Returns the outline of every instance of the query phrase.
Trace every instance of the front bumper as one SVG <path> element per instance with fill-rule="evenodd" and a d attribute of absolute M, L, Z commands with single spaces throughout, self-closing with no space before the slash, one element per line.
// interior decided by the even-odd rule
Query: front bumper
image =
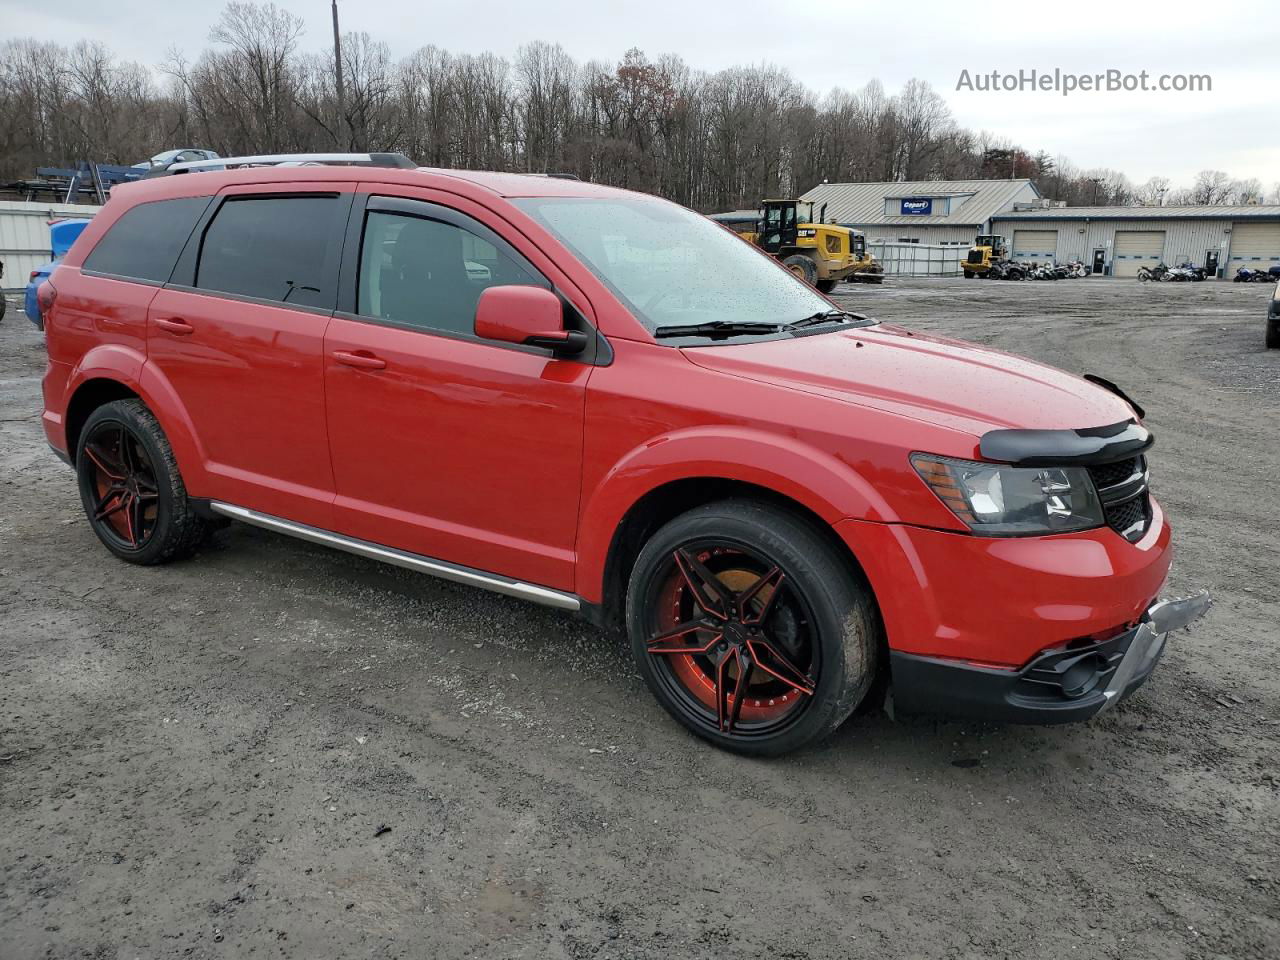
<path fill-rule="evenodd" d="M 895 651 L 890 651 L 894 709 L 905 712 L 936 713 L 1014 723 L 1054 724 L 1086 719 L 1109 708 L 1139 688 L 1151 674 L 1165 649 L 1167 634 L 1192 623 L 1205 614 L 1213 602 L 1207 593 L 1151 604 L 1136 627 L 1100 643 L 1063 648 L 1043 653 L 1018 670 L 1005 670 Z"/>

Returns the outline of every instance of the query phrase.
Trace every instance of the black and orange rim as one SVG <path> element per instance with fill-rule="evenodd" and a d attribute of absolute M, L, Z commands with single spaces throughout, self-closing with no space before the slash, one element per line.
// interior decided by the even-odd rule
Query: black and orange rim
<path fill-rule="evenodd" d="M 775 735 L 797 722 L 813 702 L 821 667 L 815 620 L 807 599 L 780 565 L 748 545 L 728 540 L 700 539 L 676 547 L 654 581 L 646 630 L 648 651 L 658 678 L 678 710 L 696 725 L 732 738 L 753 738 Z"/>
<path fill-rule="evenodd" d="M 123 550 L 142 550 L 154 535 L 159 505 L 159 493 L 153 465 L 139 440 L 126 425 L 112 421 L 104 421 L 94 427 L 83 446 L 90 519 L 99 533 Z"/>

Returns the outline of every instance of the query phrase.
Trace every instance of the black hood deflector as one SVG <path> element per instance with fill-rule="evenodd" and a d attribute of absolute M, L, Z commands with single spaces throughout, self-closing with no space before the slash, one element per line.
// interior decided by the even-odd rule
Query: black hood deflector
<path fill-rule="evenodd" d="M 979 450 L 985 459 L 1020 466 L 1060 466 L 1104 464 L 1134 457 L 1150 448 L 1155 438 L 1146 427 L 1132 420 L 1107 426 L 1077 430 L 1027 429 L 1002 429 L 990 431 L 982 436 Z"/>

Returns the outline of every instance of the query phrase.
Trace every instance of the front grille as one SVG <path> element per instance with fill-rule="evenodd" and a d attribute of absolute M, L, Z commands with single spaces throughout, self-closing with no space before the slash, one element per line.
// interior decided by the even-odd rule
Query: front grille
<path fill-rule="evenodd" d="M 1108 525 L 1131 542 L 1137 542 L 1146 532 L 1152 520 L 1148 484 L 1148 473 L 1145 457 L 1139 456 L 1112 463 L 1092 466 L 1088 468 L 1103 507 Z"/>
<path fill-rule="evenodd" d="M 981 250 L 975 250 L 970 251 L 967 259 L 970 264 L 978 264 L 983 262 L 983 254 Z"/>

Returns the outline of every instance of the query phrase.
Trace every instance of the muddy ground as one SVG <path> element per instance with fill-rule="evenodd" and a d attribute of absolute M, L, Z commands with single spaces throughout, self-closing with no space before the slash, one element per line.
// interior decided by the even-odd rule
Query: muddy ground
<path fill-rule="evenodd" d="M 869 715 L 855 718 L 824 746 L 780 762 L 756 762 L 717 752 L 683 732 L 651 701 L 620 642 L 567 616 L 237 525 L 190 562 L 144 570 L 109 559 L 83 520 L 71 473 L 46 450 L 37 419 L 43 341 L 11 304 L 0 341 L 0 958 L 733 957 L 817 958 L 1280 957 L 1280 519 L 1280 352 L 1262 349 L 1265 287 L 1096 280 L 1011 284 L 955 279 L 846 289 L 841 298 L 884 319 L 980 341 L 1119 382 L 1147 406 L 1154 431 L 1153 484 L 1173 520 L 1178 550 L 1170 591 L 1210 587 L 1219 603 L 1198 629 L 1176 638 L 1151 684 L 1116 711 L 1084 726 L 1027 728 Z"/>

